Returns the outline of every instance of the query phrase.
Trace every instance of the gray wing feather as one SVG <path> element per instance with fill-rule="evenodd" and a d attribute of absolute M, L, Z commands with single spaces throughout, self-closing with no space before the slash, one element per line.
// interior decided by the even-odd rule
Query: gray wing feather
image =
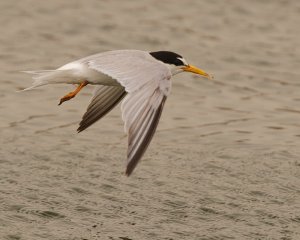
<path fill-rule="evenodd" d="M 89 68 L 98 71 L 107 75 L 111 77 L 120 83 L 125 89 L 129 93 L 131 93 L 138 90 L 142 87 L 150 82 L 155 82 L 157 87 L 159 85 L 161 80 L 170 79 L 172 74 L 167 66 L 163 62 L 158 61 L 154 58 L 147 52 L 135 50 L 122 50 L 118 51 L 112 51 L 92 56 L 88 58 L 81 60 L 83 63 L 87 64 Z"/>
<path fill-rule="evenodd" d="M 122 100 L 126 93 L 123 87 L 101 86 L 97 86 L 95 90 L 94 94 L 88 107 L 86 112 L 83 116 L 78 128 L 77 131 L 80 132 L 84 130 L 100 119 L 105 115 Z"/>
<path fill-rule="evenodd" d="M 154 134 L 158 124 L 165 101 L 166 97 L 158 88 L 141 107 L 137 112 L 134 119 L 128 129 L 128 143 L 127 162 L 126 175 L 130 175 L 143 155 L 147 148 Z"/>

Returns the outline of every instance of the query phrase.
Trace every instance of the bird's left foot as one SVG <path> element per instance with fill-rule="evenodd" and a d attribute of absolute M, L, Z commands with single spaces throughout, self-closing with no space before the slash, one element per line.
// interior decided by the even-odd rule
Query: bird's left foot
<path fill-rule="evenodd" d="M 60 99 L 60 101 L 58 105 L 60 105 L 64 102 L 69 100 L 75 97 L 80 90 L 88 84 L 88 81 L 85 81 L 80 84 L 79 85 L 74 91 L 69 93 Z"/>

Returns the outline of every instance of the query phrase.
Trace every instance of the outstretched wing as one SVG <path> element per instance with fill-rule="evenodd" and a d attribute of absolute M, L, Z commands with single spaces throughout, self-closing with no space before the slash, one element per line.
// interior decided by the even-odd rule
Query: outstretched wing
<path fill-rule="evenodd" d="M 127 165 L 126 171 L 126 175 L 130 175 L 134 169 L 146 150 L 154 134 L 158 124 L 165 101 L 167 96 L 159 88 L 153 89 L 149 88 L 146 86 L 136 92 L 128 95 L 124 100 L 122 104 L 122 117 L 125 123 L 125 130 L 128 135 Z"/>
<path fill-rule="evenodd" d="M 96 70 L 109 76 L 116 80 L 125 88 L 126 92 L 130 93 L 135 91 L 139 89 L 144 85 L 150 82 L 156 82 L 157 86 L 162 79 L 171 79 L 171 73 L 168 67 L 164 63 L 157 60 L 151 56 L 148 52 L 136 50 L 118 50 L 116 51 L 112 51 L 106 52 L 91 56 L 87 58 L 81 60 L 81 62 L 87 64 L 89 68 Z"/>
<path fill-rule="evenodd" d="M 126 175 L 130 175 L 146 150 L 152 138 L 157 126 L 166 98 L 170 91 L 171 87 L 171 73 L 168 67 L 164 64 L 154 59 L 149 53 L 135 50 L 122 50 L 120 51 L 114 51 L 92 56 L 83 60 L 90 68 L 100 72 L 106 74 L 115 79 L 123 86 L 128 94 L 122 104 L 122 117 L 125 123 L 125 131 L 128 135 L 128 143 L 127 164 Z"/>
<path fill-rule="evenodd" d="M 109 86 L 97 86 L 95 89 L 93 96 L 85 114 L 84 114 L 77 130 L 79 132 L 83 131 L 84 130 L 100 119 L 104 116 L 111 110 L 123 99 L 126 94 L 126 92 L 124 88 L 120 86 L 121 87 Z"/>

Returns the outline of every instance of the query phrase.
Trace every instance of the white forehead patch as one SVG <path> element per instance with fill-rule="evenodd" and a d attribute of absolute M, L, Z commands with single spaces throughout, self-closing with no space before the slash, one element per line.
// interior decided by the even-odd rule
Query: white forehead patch
<path fill-rule="evenodd" d="M 188 65 L 187 61 L 183 58 L 179 57 L 176 58 L 180 60 L 185 64 L 183 65 Z"/>

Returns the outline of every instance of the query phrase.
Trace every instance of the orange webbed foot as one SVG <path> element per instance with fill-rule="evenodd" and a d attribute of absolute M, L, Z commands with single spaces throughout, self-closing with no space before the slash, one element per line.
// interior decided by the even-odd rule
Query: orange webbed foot
<path fill-rule="evenodd" d="M 88 83 L 89 82 L 85 81 L 80 84 L 79 85 L 74 91 L 69 93 L 60 99 L 60 101 L 58 105 L 60 105 L 64 102 L 69 100 L 75 97 L 80 90 L 88 84 Z"/>

